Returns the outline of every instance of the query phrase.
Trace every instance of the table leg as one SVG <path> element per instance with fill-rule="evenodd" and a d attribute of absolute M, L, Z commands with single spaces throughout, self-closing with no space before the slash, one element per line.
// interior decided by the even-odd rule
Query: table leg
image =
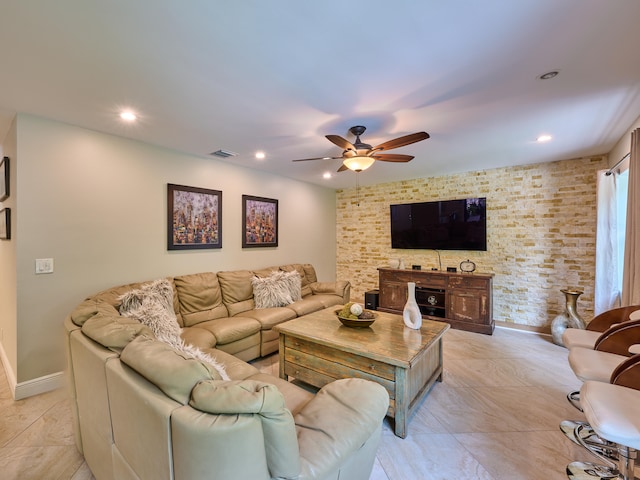
<path fill-rule="evenodd" d="M 288 380 L 288 376 L 285 373 L 285 335 L 281 334 L 279 336 L 279 377 L 285 380 Z"/>
<path fill-rule="evenodd" d="M 401 438 L 405 438 L 407 434 L 408 409 L 409 407 L 408 391 L 407 372 L 405 368 L 396 367 L 395 376 L 395 435 Z"/>

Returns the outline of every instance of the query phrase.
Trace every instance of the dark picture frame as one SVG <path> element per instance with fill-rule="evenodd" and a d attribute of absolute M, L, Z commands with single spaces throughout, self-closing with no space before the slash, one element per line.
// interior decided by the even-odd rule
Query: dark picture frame
<path fill-rule="evenodd" d="M 0 239 L 7 240 L 11 239 L 11 208 L 6 208 L 1 210 L 0 211 Z"/>
<path fill-rule="evenodd" d="M 213 249 L 222 248 L 222 191 L 171 184 L 167 184 L 168 240 L 168 250 Z"/>
<path fill-rule="evenodd" d="M 0 201 L 4 201 L 6 199 L 10 196 L 9 165 L 9 157 L 4 156 L 0 163 Z"/>
<path fill-rule="evenodd" d="M 247 195 L 242 195 L 242 248 L 263 247 L 278 247 L 278 200 Z"/>

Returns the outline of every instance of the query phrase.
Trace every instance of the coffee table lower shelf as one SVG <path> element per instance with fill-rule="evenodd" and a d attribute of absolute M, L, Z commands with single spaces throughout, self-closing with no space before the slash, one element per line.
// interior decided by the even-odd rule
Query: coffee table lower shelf
<path fill-rule="evenodd" d="M 345 378 L 361 378 L 377 382 L 385 387 L 390 397 L 390 404 L 387 415 L 394 418 L 396 435 L 405 439 L 409 419 L 436 381 L 442 381 L 442 343 L 441 336 L 418 353 L 408 365 L 397 365 L 366 357 L 366 353 L 354 353 L 293 336 L 280 332 L 280 377 L 284 379 L 291 377 L 319 388 L 335 380 Z"/>

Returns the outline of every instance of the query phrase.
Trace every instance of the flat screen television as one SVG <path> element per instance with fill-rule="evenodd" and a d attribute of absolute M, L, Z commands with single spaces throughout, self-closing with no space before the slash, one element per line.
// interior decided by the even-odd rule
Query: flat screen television
<path fill-rule="evenodd" d="M 467 198 L 461 199 L 390 205 L 391 235 L 392 248 L 401 249 L 465 250 L 480 251 L 486 251 L 487 247 L 486 220 L 486 198 Z"/>

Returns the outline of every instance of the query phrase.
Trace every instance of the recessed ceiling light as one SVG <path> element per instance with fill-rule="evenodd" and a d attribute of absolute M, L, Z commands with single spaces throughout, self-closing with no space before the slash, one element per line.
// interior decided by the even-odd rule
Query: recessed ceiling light
<path fill-rule="evenodd" d="M 329 172 L 325 172 L 323 175 L 324 180 L 325 179 L 329 179 L 332 178 L 332 174 Z"/>
<path fill-rule="evenodd" d="M 541 135 L 535 140 L 539 143 L 542 143 L 550 141 L 552 138 L 552 136 L 550 135 L 544 134 L 546 135 Z"/>
<path fill-rule="evenodd" d="M 261 151 L 257 151 L 259 152 L 256 152 L 255 157 L 257 159 L 264 159 L 266 155 L 265 154 L 265 153 Z"/>
<path fill-rule="evenodd" d="M 559 74 L 559 71 L 557 70 L 552 70 L 554 71 L 550 71 L 539 76 L 538 78 L 542 80 L 546 80 L 551 79 L 555 77 Z"/>
<path fill-rule="evenodd" d="M 128 122 L 133 122 L 137 119 L 137 115 L 133 112 L 129 110 L 125 110 L 120 113 L 120 118 L 125 121 Z"/>

